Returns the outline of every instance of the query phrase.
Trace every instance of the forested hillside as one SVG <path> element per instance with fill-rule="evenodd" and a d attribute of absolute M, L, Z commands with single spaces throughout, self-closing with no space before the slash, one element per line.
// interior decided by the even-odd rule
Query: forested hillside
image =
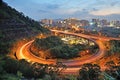
<path fill-rule="evenodd" d="M 25 16 L 22 12 L 18 12 L 16 9 L 12 8 L 6 4 L 6 3 L 1 0 L 0 1 L 0 54 L 4 54 L 9 52 L 9 49 L 13 43 L 17 40 L 23 39 L 26 38 L 30 38 L 40 33 L 49 33 L 49 30 L 48 30 L 44 28 L 36 21 L 32 19 L 27 16 Z"/>

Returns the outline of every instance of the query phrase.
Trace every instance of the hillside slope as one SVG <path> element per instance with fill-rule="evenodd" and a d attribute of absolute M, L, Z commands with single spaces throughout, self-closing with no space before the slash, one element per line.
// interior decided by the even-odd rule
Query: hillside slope
<path fill-rule="evenodd" d="M 44 28 L 36 21 L 32 19 L 27 16 L 26 16 L 21 12 L 19 12 L 13 8 L 12 8 L 6 4 L 6 3 L 1 0 L 0 1 L 0 52 L 1 54 L 8 53 L 10 51 L 9 48 L 15 41 L 20 39 L 29 38 L 34 36 L 40 33 L 44 33 L 46 34 L 50 32 L 50 31 Z"/>

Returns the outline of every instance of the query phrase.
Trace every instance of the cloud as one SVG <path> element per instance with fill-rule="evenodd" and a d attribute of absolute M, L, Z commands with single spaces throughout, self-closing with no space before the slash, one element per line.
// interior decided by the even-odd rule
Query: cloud
<path fill-rule="evenodd" d="M 25 0 L 27 1 L 23 0 L 3 0 L 6 2 L 11 6 L 15 8 L 19 11 L 24 13 L 26 15 L 30 16 L 30 17 L 35 19 L 38 20 L 44 18 L 66 18 L 73 17 L 83 19 L 100 18 L 108 18 L 108 17 L 112 19 L 114 18 L 112 16 L 116 17 L 114 19 L 118 17 L 120 17 L 120 9 L 119 11 L 120 7 L 120 0 Z"/>
<path fill-rule="evenodd" d="M 57 4 L 46 4 L 48 5 L 43 5 L 46 6 L 47 9 L 57 9 L 61 6 Z"/>
<path fill-rule="evenodd" d="M 98 11 L 100 9 L 93 8 L 92 10 L 94 11 Z"/>
<path fill-rule="evenodd" d="M 72 8 L 70 9 L 58 9 L 53 11 L 53 13 L 60 15 L 69 15 L 73 14 L 77 11 L 79 10 L 77 9 Z"/>
<path fill-rule="evenodd" d="M 50 11 L 44 10 L 38 10 L 39 13 L 44 13 L 42 14 L 47 13 Z"/>
<path fill-rule="evenodd" d="M 101 16 L 114 14 L 120 14 L 120 10 L 117 8 L 104 8 L 106 9 L 102 9 L 95 11 L 91 11 L 90 14 L 95 15 L 100 15 Z"/>
<path fill-rule="evenodd" d="M 112 1 L 110 5 L 112 6 L 115 6 L 120 3 L 120 1 L 114 1 L 113 3 Z"/>

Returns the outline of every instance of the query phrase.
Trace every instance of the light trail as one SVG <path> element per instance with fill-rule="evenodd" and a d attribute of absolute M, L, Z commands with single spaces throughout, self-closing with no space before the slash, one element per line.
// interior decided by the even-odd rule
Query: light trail
<path fill-rule="evenodd" d="M 50 30 L 53 32 L 61 33 L 71 35 L 78 36 L 89 39 L 95 39 L 99 40 L 97 39 L 105 41 L 114 40 L 120 40 L 120 38 L 107 37 L 103 36 L 95 36 L 91 35 L 81 34 L 69 32 L 62 31 L 56 30 Z"/>
<path fill-rule="evenodd" d="M 108 41 L 112 39 L 119 40 L 120 40 L 120 39 L 116 38 L 109 38 L 105 37 L 103 38 L 96 36 L 92 36 L 83 34 L 79 34 L 68 32 L 61 31 L 55 30 L 50 30 L 54 32 L 61 33 L 71 35 L 82 37 L 87 39 L 91 40 L 91 38 L 93 39 L 97 39 L 96 41 L 92 40 L 93 41 L 99 46 L 99 51 L 97 52 L 98 53 L 91 56 L 86 58 L 87 59 L 79 60 L 71 60 L 69 61 L 65 60 L 67 61 L 62 61 L 62 63 L 66 65 L 68 68 L 62 72 L 65 73 L 63 72 L 67 73 L 73 73 L 77 72 L 80 68 L 79 66 L 83 65 L 82 64 L 94 62 L 94 61 L 98 60 L 104 56 L 106 49 L 105 51 L 105 47 L 103 43 L 102 42 L 102 41 L 106 41 L 106 40 Z M 30 46 L 34 40 L 31 41 L 25 44 L 19 49 L 18 50 L 16 54 L 18 59 L 25 59 L 29 61 L 36 62 L 44 64 L 56 64 L 56 60 L 44 60 L 36 56 L 32 55 L 32 54 L 29 50 Z"/>
<path fill-rule="evenodd" d="M 19 54 L 20 54 L 20 57 L 19 57 L 20 59 L 22 58 L 22 59 L 26 59 L 26 57 L 24 56 L 24 54 L 23 54 L 23 49 L 28 45 L 31 44 L 34 40 L 31 41 L 22 46 L 20 50 L 20 53 Z M 20 57 L 21 57 L 21 58 Z"/>

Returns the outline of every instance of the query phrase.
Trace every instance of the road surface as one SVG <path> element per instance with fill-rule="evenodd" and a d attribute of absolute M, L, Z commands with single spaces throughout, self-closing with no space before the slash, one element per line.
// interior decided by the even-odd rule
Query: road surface
<path fill-rule="evenodd" d="M 63 72 L 66 73 L 75 73 L 79 70 L 81 65 L 86 63 L 90 63 L 100 59 L 101 58 L 105 55 L 105 47 L 103 43 L 103 41 L 113 40 L 115 40 L 113 39 L 118 40 L 118 38 L 111 38 L 103 37 L 93 36 L 81 34 L 74 33 L 61 31 L 53 30 L 52 31 L 54 32 L 66 34 L 77 36 L 82 37 L 88 39 L 96 39 L 98 40 L 94 41 L 99 47 L 99 51 L 95 54 L 91 56 L 81 60 L 70 60 L 62 61 L 62 63 L 66 65 L 68 68 Z M 29 42 L 20 47 L 17 51 L 16 55 L 18 59 L 25 59 L 32 62 L 36 62 L 44 64 L 56 64 L 56 60 L 46 60 L 36 56 L 31 53 L 29 49 L 30 47 L 30 46 L 34 40 L 33 40 Z"/>

